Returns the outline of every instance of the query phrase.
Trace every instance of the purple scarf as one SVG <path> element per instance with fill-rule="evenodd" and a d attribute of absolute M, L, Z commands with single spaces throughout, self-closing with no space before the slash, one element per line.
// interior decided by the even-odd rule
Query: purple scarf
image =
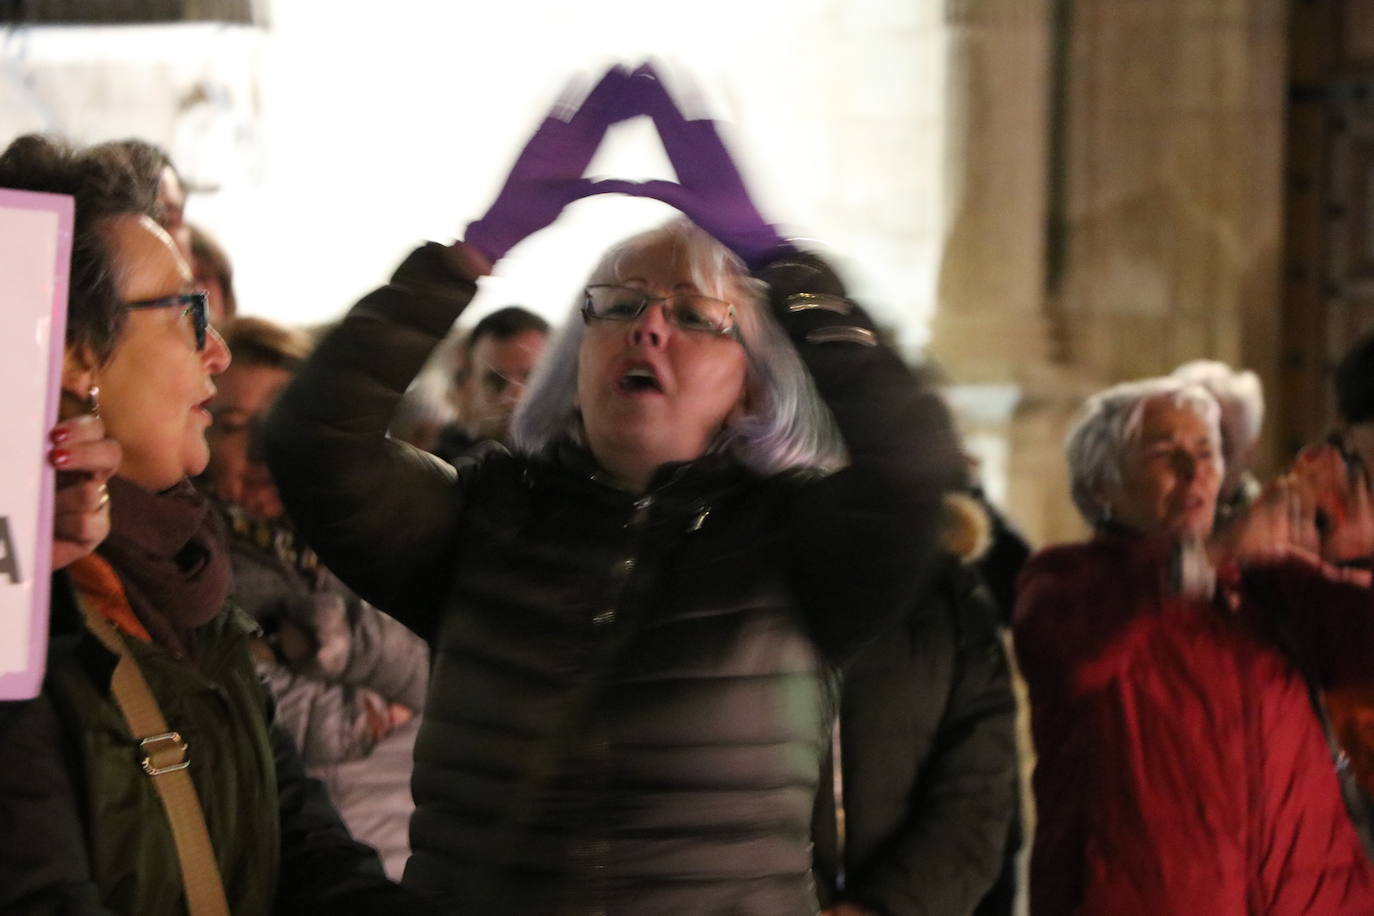
<path fill-rule="evenodd" d="M 179 657 L 189 656 L 191 630 L 210 621 L 223 609 L 229 589 L 230 573 L 228 554 L 207 500 L 186 479 L 166 491 L 153 493 L 118 475 L 109 479 L 111 532 L 97 551 L 118 573 L 133 611 L 155 641 Z"/>

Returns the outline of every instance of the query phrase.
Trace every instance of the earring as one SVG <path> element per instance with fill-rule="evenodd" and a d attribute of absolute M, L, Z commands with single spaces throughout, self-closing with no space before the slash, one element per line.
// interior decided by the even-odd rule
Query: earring
<path fill-rule="evenodd" d="M 88 390 L 86 399 L 85 412 L 93 416 L 100 416 L 99 397 L 100 390 L 98 386 L 91 385 Z"/>

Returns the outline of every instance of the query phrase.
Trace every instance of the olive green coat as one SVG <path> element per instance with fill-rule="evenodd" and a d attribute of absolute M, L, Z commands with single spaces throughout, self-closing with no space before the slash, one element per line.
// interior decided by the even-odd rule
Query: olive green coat
<path fill-rule="evenodd" d="M 186 911 L 177 855 L 157 791 L 138 763 L 142 757 L 108 686 L 116 658 L 83 629 L 63 580 L 55 583 L 49 668 L 42 695 L 33 701 L 0 704 L 0 913 L 182 915 Z M 232 912 L 237 916 L 277 913 L 421 912 L 409 893 L 386 881 L 373 851 L 352 841 L 319 784 L 306 778 L 290 739 L 271 723 L 271 705 L 254 672 L 247 641 L 257 625 L 243 612 L 230 608 L 193 633 L 192 659 L 182 659 L 151 643 L 128 641 L 169 725 L 181 733 L 189 746 L 190 772 L 199 795 Z"/>

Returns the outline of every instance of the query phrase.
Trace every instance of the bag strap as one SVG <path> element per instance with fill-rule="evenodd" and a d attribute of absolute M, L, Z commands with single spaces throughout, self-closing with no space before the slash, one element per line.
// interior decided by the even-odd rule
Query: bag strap
<path fill-rule="evenodd" d="M 136 661 L 112 624 L 92 608 L 79 594 L 78 599 L 87 627 L 105 648 L 119 657 L 111 679 L 111 690 L 143 754 L 141 765 L 158 792 L 177 851 L 189 916 L 230 916 L 220 874 L 197 793 L 189 773 L 189 747 L 179 733 L 169 729 L 161 710 Z"/>

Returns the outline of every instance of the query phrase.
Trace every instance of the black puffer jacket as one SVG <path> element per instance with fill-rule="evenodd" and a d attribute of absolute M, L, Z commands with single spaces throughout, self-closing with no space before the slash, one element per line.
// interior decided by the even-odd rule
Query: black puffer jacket
<path fill-rule="evenodd" d="M 971 516 L 981 511 L 971 499 L 950 500 L 948 550 L 927 591 L 910 613 L 862 651 L 846 668 L 840 714 L 840 756 L 844 790 L 836 799 L 833 760 L 823 771 L 816 812 L 815 863 L 821 901 L 847 900 L 886 916 L 956 916 L 1010 911 L 1010 887 L 996 902 L 985 899 L 1000 873 L 1009 866 L 1008 840 L 1016 810 L 1017 750 L 1014 734 L 1015 704 L 1007 659 L 998 626 L 1000 613 L 974 565 L 977 537 L 966 533 L 969 527 L 986 528 L 987 520 Z M 836 821 L 837 800 L 844 809 L 843 849 Z"/>
<path fill-rule="evenodd" d="M 279 402 L 269 428 L 269 452 L 287 507 L 319 554 L 364 597 L 414 626 L 434 647 L 430 700 L 417 749 L 409 884 L 460 912 L 813 913 L 817 905 L 810 876 L 809 815 L 828 734 L 830 668 L 915 597 L 916 563 L 933 540 L 940 488 L 959 471 L 945 409 L 884 349 L 834 339 L 869 325 L 860 310 L 786 309 L 797 293 L 843 294 L 832 274 L 814 259 L 801 257 L 765 270 L 774 305 L 837 419 L 851 453 L 852 466 L 825 479 L 759 478 L 723 456 L 661 468 L 645 496 L 631 495 L 603 481 L 584 451 L 571 446 L 537 461 L 498 453 L 452 468 L 383 435 L 391 412 L 410 379 L 475 290 L 449 266 L 446 249 L 431 244 L 411 255 L 388 285 L 366 297 L 322 344 Z"/>

